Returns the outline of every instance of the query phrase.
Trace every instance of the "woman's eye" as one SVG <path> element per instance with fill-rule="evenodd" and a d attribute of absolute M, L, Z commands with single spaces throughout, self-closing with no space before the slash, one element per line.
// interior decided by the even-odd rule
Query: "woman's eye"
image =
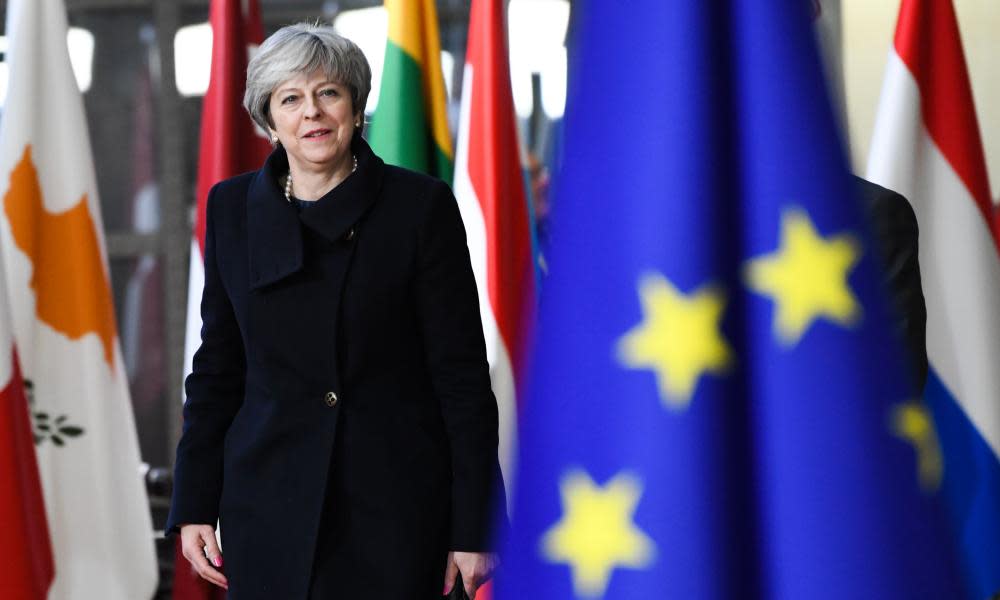
<path fill-rule="evenodd" d="M 285 97 L 281 100 L 282 105 L 283 104 L 288 104 L 295 101 L 298 97 L 294 95 L 290 95 Z"/>
<path fill-rule="evenodd" d="M 321 90 L 320 94 L 323 96 L 335 96 L 339 95 L 339 92 L 334 88 L 328 88 Z"/>

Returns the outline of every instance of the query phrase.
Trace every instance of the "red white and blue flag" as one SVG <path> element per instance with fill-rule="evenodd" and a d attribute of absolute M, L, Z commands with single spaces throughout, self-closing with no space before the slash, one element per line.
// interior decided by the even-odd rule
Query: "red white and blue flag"
<path fill-rule="evenodd" d="M 888 64 L 868 163 L 868 179 L 904 194 L 914 207 L 920 230 L 920 263 L 928 314 L 927 341 L 930 368 L 925 397 L 934 415 L 945 462 L 941 490 L 950 513 L 970 593 L 982 599 L 1000 591 L 1000 367 L 1000 257 L 998 253 L 997 220 L 991 197 L 980 134 L 956 16 L 951 0 L 903 0 Z"/>

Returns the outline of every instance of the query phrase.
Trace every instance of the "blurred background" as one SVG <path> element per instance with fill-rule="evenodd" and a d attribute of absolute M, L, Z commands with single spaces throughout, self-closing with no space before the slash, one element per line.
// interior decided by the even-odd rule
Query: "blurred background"
<path fill-rule="evenodd" d="M 157 480 L 167 481 L 181 425 L 182 373 L 187 290 L 202 98 L 208 85 L 212 38 L 208 20 L 209 0 L 65 0 L 71 28 L 67 40 L 76 78 L 84 98 L 100 194 L 116 310 L 143 461 L 152 469 L 154 526 L 162 527 L 166 506 L 165 490 L 155 490 Z M 507 7 L 511 81 L 521 137 L 524 167 L 531 180 L 536 216 L 545 219 L 547 177 L 558 169 L 560 125 L 566 101 L 566 36 L 573 0 L 510 0 Z M 831 89 L 840 107 L 854 171 L 863 174 L 899 4 L 896 0 L 823 2 L 818 32 L 828 61 Z M 1000 180 L 1000 5 L 993 0 L 955 0 L 991 180 Z M 386 12 L 378 0 L 259 0 L 265 36 L 284 25 L 304 20 L 331 21 L 340 32 L 362 46 L 373 68 L 373 89 L 368 105 L 369 114 L 377 109 L 386 34 Z M 454 137 L 469 16 L 469 0 L 437 0 L 442 64 L 448 95 L 448 115 Z M 7 93 L 7 67 L 0 54 L 0 108 Z M 621 98 L 622 110 L 629 110 L 629 98 Z M 161 589 L 171 578 L 161 573 Z M 7 47 L 0 31 L 0 53 Z"/>

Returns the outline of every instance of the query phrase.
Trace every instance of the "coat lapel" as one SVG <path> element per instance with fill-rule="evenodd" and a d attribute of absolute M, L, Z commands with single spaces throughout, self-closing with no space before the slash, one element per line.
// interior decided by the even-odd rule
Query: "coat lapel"
<path fill-rule="evenodd" d="M 252 180 L 248 194 L 248 229 L 250 284 L 252 290 L 272 284 L 300 270 L 304 264 L 301 222 L 332 242 L 342 238 L 353 239 L 358 222 L 376 200 L 380 191 L 384 164 L 357 133 L 352 143 L 352 151 L 359 161 L 357 171 L 300 215 L 297 209 L 288 204 L 277 182 L 288 170 L 287 156 L 282 148 L 276 148 Z"/>
<path fill-rule="evenodd" d="M 341 238 L 354 239 L 357 224 L 377 198 L 380 190 L 384 165 L 383 161 L 374 154 L 367 143 L 357 133 L 352 141 L 352 150 L 358 161 L 357 171 L 351 175 L 325 196 L 317 201 L 317 205 L 304 210 L 301 215 L 302 223 L 314 230 L 333 243 Z"/>
<path fill-rule="evenodd" d="M 277 148 L 270 155 L 262 168 L 255 174 L 248 191 L 247 214 L 247 230 L 249 250 L 249 273 L 251 290 L 266 286 L 300 270 L 303 264 L 303 246 L 298 211 L 285 200 L 283 192 L 278 186 L 278 175 L 287 173 L 287 158 L 282 148 Z"/>

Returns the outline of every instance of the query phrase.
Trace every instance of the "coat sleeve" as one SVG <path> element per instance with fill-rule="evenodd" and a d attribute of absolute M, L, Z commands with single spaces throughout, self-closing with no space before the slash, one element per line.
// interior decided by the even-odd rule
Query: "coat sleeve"
<path fill-rule="evenodd" d="M 166 532 L 173 532 L 179 524 L 195 523 L 216 525 L 223 479 L 223 446 L 226 433 L 243 401 L 246 367 L 243 343 L 232 306 L 220 276 L 217 255 L 217 186 L 211 190 L 208 198 L 204 264 L 205 280 L 201 306 L 202 325 L 200 346 L 193 358 L 193 368 L 185 383 L 186 399 L 183 411 L 183 429 L 176 456 L 173 494 Z"/>
<path fill-rule="evenodd" d="M 919 391 L 923 389 L 928 369 L 928 361 L 926 349 L 926 307 L 922 290 L 918 254 L 918 224 L 913 210 L 909 203 L 902 195 L 855 176 L 856 188 L 863 200 L 874 235 L 892 307 L 896 315 L 896 326 L 910 356 L 915 385 Z"/>
<path fill-rule="evenodd" d="M 908 201 L 897 193 L 886 191 L 881 208 L 882 215 L 878 224 L 878 233 L 882 239 L 887 279 L 895 308 L 900 319 L 899 324 L 912 360 L 916 384 L 921 391 L 924 387 L 928 369 L 928 361 L 926 349 L 926 308 L 922 289 L 918 255 L 918 224 L 913 210 Z"/>
<path fill-rule="evenodd" d="M 430 204 L 419 232 L 417 267 L 417 289 L 419 318 L 425 353 L 434 393 L 439 399 L 450 446 L 452 467 L 451 518 L 451 549 L 459 551 L 488 551 L 490 542 L 490 528 L 499 514 L 502 523 L 506 514 L 502 479 L 498 461 L 498 408 L 491 386 L 476 285 L 468 250 L 465 231 L 456 200 L 447 186 L 439 181 L 432 190 Z"/>

